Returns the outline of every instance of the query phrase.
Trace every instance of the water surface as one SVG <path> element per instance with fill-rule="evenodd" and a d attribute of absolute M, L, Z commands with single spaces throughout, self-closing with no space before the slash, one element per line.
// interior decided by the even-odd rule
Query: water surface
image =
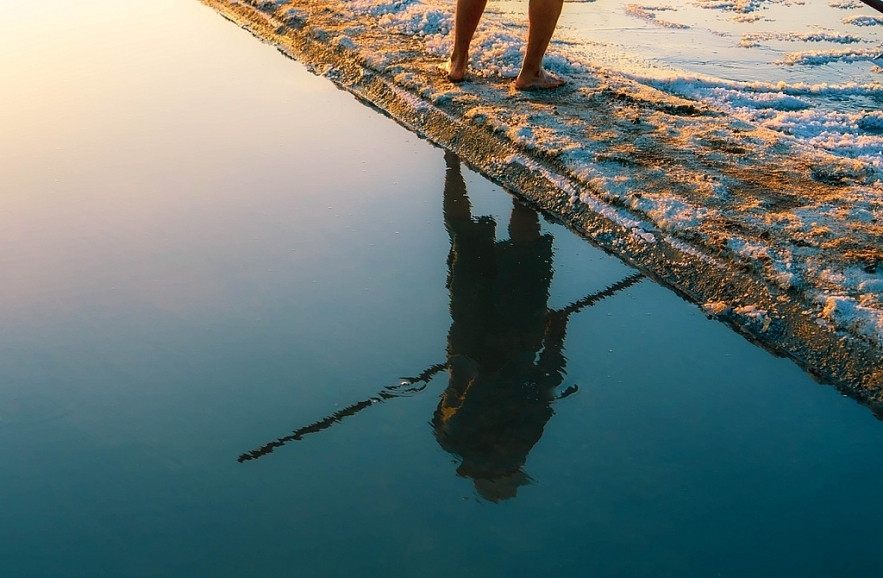
<path fill-rule="evenodd" d="M 511 198 L 505 191 L 199 5 L 181 0 L 57 2 L 0 7 L 0 220 L 0 469 L 0 569 L 4 576 L 687 576 L 869 576 L 876 570 L 881 514 L 875 491 L 883 470 L 883 427 L 865 408 L 814 382 L 793 363 L 760 350 L 684 301 Z M 249 460 L 237 459 L 313 423 L 329 424 Z M 367 400 L 338 422 L 321 420 Z M 422 381 L 401 382 L 440 365 Z"/>

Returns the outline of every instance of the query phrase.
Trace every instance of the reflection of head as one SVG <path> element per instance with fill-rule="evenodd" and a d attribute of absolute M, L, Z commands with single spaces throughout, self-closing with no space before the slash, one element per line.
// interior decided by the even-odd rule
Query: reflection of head
<path fill-rule="evenodd" d="M 448 285 L 450 294 L 452 323 L 448 338 L 449 383 L 432 421 L 437 439 L 444 449 L 462 459 L 458 474 L 472 479 L 479 494 L 494 502 L 516 496 L 517 489 L 531 480 L 521 469 L 552 414 L 550 392 L 563 381 L 564 358 L 560 351 L 564 332 L 549 331 L 548 294 L 552 276 L 552 237 L 541 234 L 537 212 L 515 201 L 509 223 L 510 240 L 495 240 L 495 222 L 489 217 L 474 218 L 456 157 L 448 154 L 444 204 L 445 223 L 451 239 Z"/>
<path fill-rule="evenodd" d="M 529 485 L 531 481 L 528 475 L 519 470 L 507 475 L 491 479 L 471 476 L 464 474 L 458 468 L 458 474 L 473 478 L 473 483 L 480 496 L 489 501 L 496 503 L 500 501 L 516 497 L 518 488 L 522 486 Z"/>

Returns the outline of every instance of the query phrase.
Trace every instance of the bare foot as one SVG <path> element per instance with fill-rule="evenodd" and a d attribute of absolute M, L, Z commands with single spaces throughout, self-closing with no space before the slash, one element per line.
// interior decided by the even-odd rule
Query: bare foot
<path fill-rule="evenodd" d="M 459 83 L 464 81 L 466 77 L 466 65 L 455 65 L 453 61 L 450 58 L 449 60 L 437 66 L 437 68 L 441 73 L 445 74 L 450 81 L 454 83 Z"/>
<path fill-rule="evenodd" d="M 525 75 L 522 71 L 514 82 L 514 86 L 518 90 L 528 91 L 533 90 L 544 90 L 557 88 L 567 84 L 567 80 L 554 75 L 542 69 L 535 75 Z"/>

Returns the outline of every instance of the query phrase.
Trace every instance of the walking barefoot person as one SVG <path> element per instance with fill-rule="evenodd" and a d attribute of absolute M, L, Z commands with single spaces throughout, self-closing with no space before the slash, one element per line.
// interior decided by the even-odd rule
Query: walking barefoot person
<path fill-rule="evenodd" d="M 527 90 L 556 88 L 565 84 L 565 80 L 554 75 L 543 69 L 542 61 L 554 31 L 563 6 L 563 0 L 529 0 L 528 17 L 529 22 L 527 46 L 521 69 L 514 83 L 516 89 Z M 465 79 L 469 56 L 469 47 L 488 0 L 457 0 L 454 23 L 454 46 L 449 60 L 440 67 L 452 82 L 460 82 Z"/>

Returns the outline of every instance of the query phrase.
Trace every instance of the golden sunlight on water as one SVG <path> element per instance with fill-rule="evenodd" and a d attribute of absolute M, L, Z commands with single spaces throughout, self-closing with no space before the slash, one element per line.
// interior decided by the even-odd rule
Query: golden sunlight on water
<path fill-rule="evenodd" d="M 399 129 L 365 108 L 339 106 L 349 95 L 329 89 L 327 82 L 284 58 L 261 59 L 266 67 L 255 71 L 255 55 L 275 51 L 244 34 L 214 35 L 217 29 L 203 24 L 219 18 L 198 3 L 163 0 L 0 3 L 0 223 L 0 259 L 8 272 L 0 290 L 0 321 L 30 319 L 63 315 L 82 306 L 83 296 L 107 291 L 105 306 L 129 307 L 132 300 L 144 300 L 171 312 L 197 304 L 219 307 L 225 273 L 216 264 L 216 256 L 252 252 L 241 240 L 255 237 L 232 216 L 255 210 L 241 191 L 256 185 L 240 167 L 263 168 L 268 181 L 282 177 L 271 174 L 292 151 L 306 169 L 295 187 L 323 189 L 342 162 L 322 152 L 330 128 L 346 126 L 353 136 L 347 144 L 368 165 L 385 153 L 374 144 L 377 134 Z M 176 246 L 194 246 L 200 257 L 182 268 Z M 354 188 L 360 183 L 359 171 L 348 170 L 334 178 Z M 307 218 L 299 226 L 320 236 L 322 226 Z M 308 94 L 309 114 L 292 105 Z M 327 201 L 317 198 L 302 201 L 323 210 Z M 289 108 L 290 119 L 270 111 Z M 159 283 L 160 272 L 173 276 Z"/>

